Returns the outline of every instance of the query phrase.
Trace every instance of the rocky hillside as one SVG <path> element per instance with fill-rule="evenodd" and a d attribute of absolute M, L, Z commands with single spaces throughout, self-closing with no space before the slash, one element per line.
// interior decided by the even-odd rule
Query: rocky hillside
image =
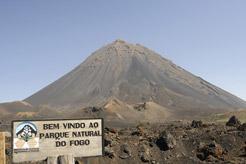
<path fill-rule="evenodd" d="M 89 107 L 80 109 L 76 111 L 69 116 L 72 118 L 95 117 L 95 118 L 102 117 L 103 117 L 107 124 L 109 124 L 108 123 L 113 125 L 118 124 L 134 124 L 142 122 L 150 122 L 155 123 L 167 121 L 171 114 L 171 112 L 167 109 L 153 102 L 148 102 L 132 105 L 131 105 L 124 103 L 117 99 L 110 99 L 107 103 L 103 105 L 104 106 L 99 108 L 97 107 Z"/>
<path fill-rule="evenodd" d="M 124 127 L 120 128 L 110 127 L 105 127 L 105 139 L 104 143 L 105 149 L 105 154 L 103 157 L 87 158 L 76 158 L 76 163 L 79 164 L 85 163 L 96 164 L 138 164 L 142 163 L 161 164 L 165 163 L 170 164 L 182 164 L 217 163 L 240 164 L 246 164 L 246 123 L 242 124 L 236 117 L 232 117 L 226 124 L 222 124 L 204 123 L 200 121 L 184 122 L 179 121 L 166 123 L 167 124 L 140 124 L 134 127 Z M 6 151 L 8 155 L 8 160 L 11 161 L 11 155 L 9 146 Z M 38 162 L 29 162 L 33 164 L 46 164 L 45 160 Z"/>

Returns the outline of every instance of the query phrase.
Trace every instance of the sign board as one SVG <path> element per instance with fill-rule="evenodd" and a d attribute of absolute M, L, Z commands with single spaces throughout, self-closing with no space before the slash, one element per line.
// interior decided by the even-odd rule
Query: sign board
<path fill-rule="evenodd" d="M 13 158 L 13 162 L 36 161 L 40 160 L 44 160 L 48 157 L 63 155 L 72 155 L 75 157 L 82 157 L 99 156 L 103 155 L 103 119 L 80 119 L 76 120 L 36 120 L 14 121 L 12 123 L 12 134 L 13 138 L 12 142 Z"/>

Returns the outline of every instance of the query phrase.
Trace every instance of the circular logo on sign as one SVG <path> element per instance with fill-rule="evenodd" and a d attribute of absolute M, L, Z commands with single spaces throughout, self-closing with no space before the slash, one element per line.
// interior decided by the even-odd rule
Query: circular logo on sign
<path fill-rule="evenodd" d="M 27 142 L 32 139 L 36 137 L 37 133 L 37 128 L 33 123 L 29 122 L 23 122 L 19 124 L 16 128 L 16 132 L 15 132 L 17 137 L 20 139 L 25 140 L 23 141 Z"/>

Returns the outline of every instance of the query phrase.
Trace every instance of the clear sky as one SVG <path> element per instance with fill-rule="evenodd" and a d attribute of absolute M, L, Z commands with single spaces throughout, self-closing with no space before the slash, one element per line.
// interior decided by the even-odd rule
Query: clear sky
<path fill-rule="evenodd" d="M 0 0 L 0 102 L 17 100 L 21 100 L 29 96 L 52 82 L 71 70 L 80 63 L 94 51 L 102 46 L 119 38 L 132 43 L 139 43 L 158 52 L 178 65 L 214 84 L 246 100 L 246 0 L 240 0 L 121 0 L 18 0 Z"/>

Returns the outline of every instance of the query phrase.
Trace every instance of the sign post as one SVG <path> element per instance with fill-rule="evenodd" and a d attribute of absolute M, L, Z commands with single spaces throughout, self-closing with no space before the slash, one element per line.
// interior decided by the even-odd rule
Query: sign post
<path fill-rule="evenodd" d="M 58 161 L 66 161 L 66 163 L 74 160 L 73 157 L 83 157 L 102 156 L 104 151 L 103 140 L 103 119 L 88 119 L 66 120 L 37 120 L 15 121 L 12 122 L 12 134 L 13 138 L 12 142 L 13 158 L 13 162 L 37 161 L 44 160 L 48 158 L 48 163 L 55 163 L 58 158 L 53 158 L 59 156 Z"/>
<path fill-rule="evenodd" d="M 5 149 L 5 133 L 4 132 L 0 132 L 0 164 L 6 164 L 6 160 Z"/>
<path fill-rule="evenodd" d="M 47 164 L 57 164 L 58 162 L 57 161 L 57 157 L 48 157 L 47 160 Z"/>
<path fill-rule="evenodd" d="M 72 155 L 67 155 L 65 156 L 59 156 L 58 159 L 59 163 L 62 164 L 74 164 L 75 163 L 74 158 Z"/>

